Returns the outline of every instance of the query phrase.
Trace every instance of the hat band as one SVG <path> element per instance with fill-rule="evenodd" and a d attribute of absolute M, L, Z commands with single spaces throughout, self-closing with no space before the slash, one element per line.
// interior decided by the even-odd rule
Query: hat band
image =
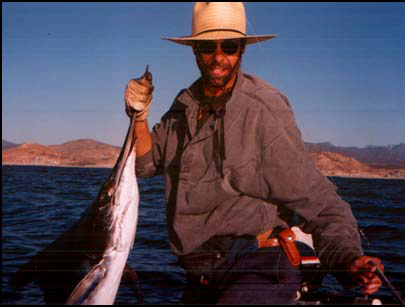
<path fill-rule="evenodd" d="M 240 31 L 233 29 L 211 29 L 207 30 L 201 31 L 196 34 L 193 35 L 193 37 L 196 37 L 203 34 L 210 32 L 226 31 L 235 32 L 241 34 L 244 36 L 246 36 L 246 34 Z"/>

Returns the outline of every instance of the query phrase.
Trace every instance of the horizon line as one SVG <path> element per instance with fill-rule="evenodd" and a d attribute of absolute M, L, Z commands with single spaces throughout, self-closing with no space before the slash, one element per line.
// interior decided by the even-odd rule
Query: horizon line
<path fill-rule="evenodd" d="M 28 144 L 37 144 L 45 146 L 52 146 L 61 145 L 65 144 L 69 142 L 73 142 L 80 141 L 89 140 L 108 145 L 113 146 L 120 147 L 123 145 L 116 145 L 101 141 L 91 138 L 81 138 L 69 140 L 59 144 L 51 144 L 47 145 L 36 141 L 27 141 L 20 143 L 16 143 L 3 138 L 2 139 L 2 143 L 5 142 L 12 143 L 10 144 L 21 146 L 19 145 Z M 329 145 L 336 147 L 353 147 L 357 148 L 362 149 L 370 147 L 389 147 L 394 146 L 405 145 L 405 142 L 401 142 L 396 144 L 380 145 L 371 144 L 362 146 L 356 145 L 337 145 L 333 143 L 330 141 L 310 142 L 305 140 L 302 141 L 306 144 L 314 144 L 318 145 L 322 144 Z"/>

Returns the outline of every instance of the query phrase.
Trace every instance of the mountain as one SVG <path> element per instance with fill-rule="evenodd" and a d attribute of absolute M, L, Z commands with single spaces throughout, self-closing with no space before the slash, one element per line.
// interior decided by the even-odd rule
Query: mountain
<path fill-rule="evenodd" d="M 379 146 L 367 146 L 363 148 L 353 147 L 346 147 L 336 146 L 328 142 L 324 143 L 305 143 L 309 152 L 328 152 L 339 153 L 349 157 L 352 157 L 370 166 L 382 168 L 401 168 L 405 167 L 405 144 L 403 143 L 397 145 Z"/>
<path fill-rule="evenodd" d="M 80 140 L 70 141 L 65 143 L 61 145 L 52 145 L 48 147 L 52 149 L 61 154 L 66 158 L 68 157 L 71 159 L 70 164 L 71 165 L 81 166 L 79 165 L 89 166 L 94 165 L 113 166 L 115 162 L 119 155 L 120 147 L 114 146 L 96 141 L 91 139 L 78 139 Z"/>
<path fill-rule="evenodd" d="M 372 167 L 361 162 L 354 158 L 350 157 L 344 155 L 339 153 L 325 152 L 312 152 L 311 155 L 318 169 L 322 171 L 326 176 L 344 176 L 357 177 L 380 178 L 405 178 L 405 170 L 402 168 L 378 168 Z"/>
<path fill-rule="evenodd" d="M 8 149 L 2 151 L 2 164 L 29 165 L 71 166 L 83 166 L 106 167 L 112 167 L 119 155 L 120 147 L 118 147 L 106 144 L 89 139 L 79 139 L 81 140 L 72 141 L 59 145 L 54 145 L 46 146 L 34 143 L 25 143 L 17 147 Z"/>
<path fill-rule="evenodd" d="M 350 147 L 339 147 L 329 143 L 305 143 L 317 167 L 327 176 L 377 177 L 394 178 L 404 178 L 405 174 L 404 163 L 405 144 L 401 144 L 393 146 L 369 146 L 364 148 Z M 120 147 L 114 146 L 96 141 L 91 139 L 80 139 L 78 140 L 70 141 L 63 144 L 46 146 L 34 143 L 25 143 L 16 147 L 5 149 L 2 152 L 2 164 L 25 165 L 73 166 L 82 167 L 112 167 L 119 155 Z"/>
<path fill-rule="evenodd" d="M 3 139 L 2 140 L 2 150 L 8 149 L 9 148 L 13 148 L 19 146 L 19 144 L 16 144 Z"/>

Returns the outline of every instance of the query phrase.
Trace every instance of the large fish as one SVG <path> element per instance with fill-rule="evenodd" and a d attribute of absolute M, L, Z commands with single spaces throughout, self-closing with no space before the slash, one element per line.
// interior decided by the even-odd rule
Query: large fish
<path fill-rule="evenodd" d="M 143 299 L 136 273 L 129 268 L 126 264 L 129 253 L 134 243 L 137 223 L 139 202 L 139 194 L 135 170 L 135 163 L 136 155 L 134 146 L 136 142 L 135 131 L 135 115 L 133 115 L 121 152 L 109 178 L 104 183 L 96 199 L 87 209 L 76 224 L 58 238 L 49 246 L 35 256 L 13 276 L 11 283 L 16 289 L 35 279 L 43 291 L 45 302 L 51 304 L 113 304 L 123 275 L 139 298 L 138 302 L 142 303 Z M 147 67 L 145 73 L 137 81 L 146 86 L 152 86 L 152 76 Z"/>

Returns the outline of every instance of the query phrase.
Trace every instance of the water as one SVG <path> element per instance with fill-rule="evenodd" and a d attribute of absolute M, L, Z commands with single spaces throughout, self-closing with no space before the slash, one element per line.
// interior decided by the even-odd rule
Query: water
<path fill-rule="evenodd" d="M 74 223 L 95 198 L 104 180 L 109 176 L 111 169 L 95 168 L 68 168 L 33 166 L 2 166 L 2 297 L 2 304 L 44 304 L 42 293 L 35 283 L 29 284 L 17 292 L 12 291 L 8 284 L 9 277 L 32 256 L 45 247 Z M 405 253 L 404 249 L 405 235 L 404 223 L 405 209 L 405 180 L 369 179 L 357 179 L 331 177 L 339 189 L 339 194 L 352 205 L 353 211 L 368 241 L 363 244 L 365 252 L 369 255 L 381 258 L 385 267 L 386 274 L 396 288 L 405 296 Z M 185 281 L 184 271 L 178 266 L 176 257 L 172 255 L 168 242 L 164 198 L 164 177 L 156 177 L 145 180 L 139 179 L 141 201 L 137 235 L 134 248 L 129 257 L 129 263 L 140 275 L 146 304 L 175 304 L 179 301 Z M 116 304 L 131 304 L 137 301 L 128 287 L 121 286 L 116 300 Z M 338 291 L 339 287 L 333 278 L 327 277 L 325 281 L 325 287 Z M 378 294 L 386 298 L 390 295 L 389 291 L 384 287 Z M 358 290 L 351 290 L 355 295 Z"/>

